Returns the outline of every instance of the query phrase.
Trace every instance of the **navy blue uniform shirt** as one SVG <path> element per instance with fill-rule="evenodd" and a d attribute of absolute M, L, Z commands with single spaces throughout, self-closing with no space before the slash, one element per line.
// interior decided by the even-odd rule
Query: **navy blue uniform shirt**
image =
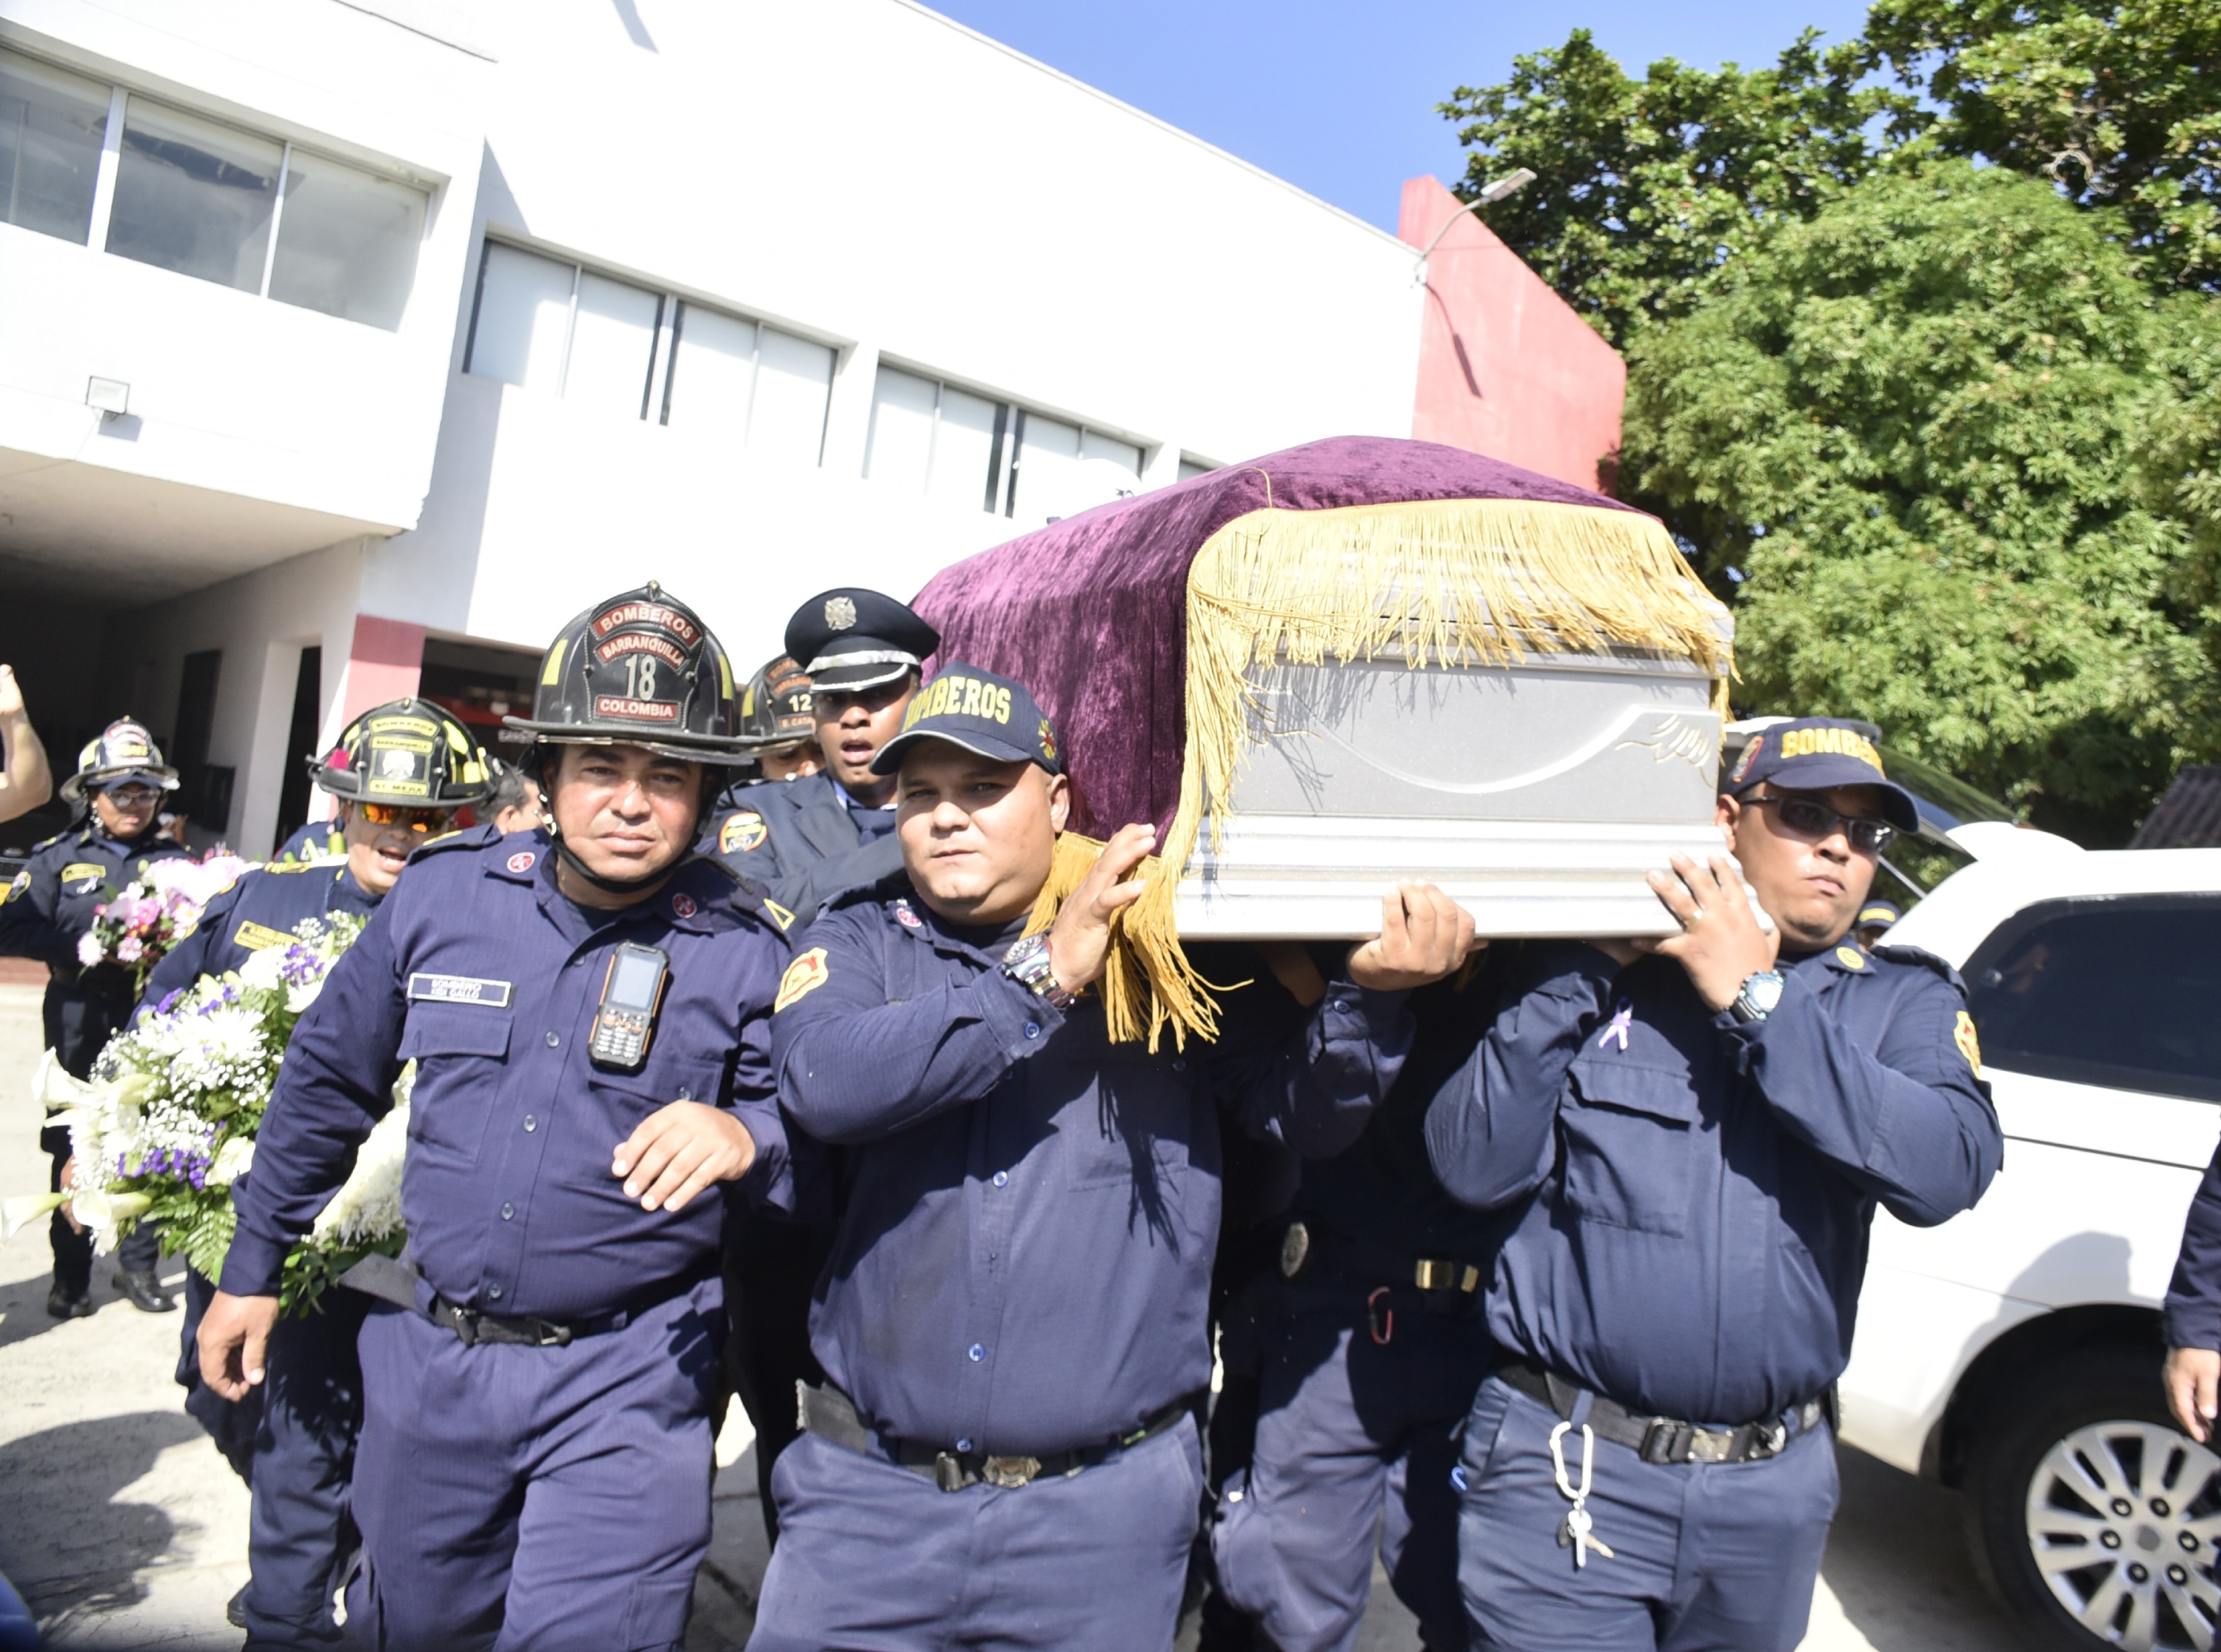
<path fill-rule="evenodd" d="M 295 938 L 297 924 L 336 913 L 367 916 L 380 902 L 359 883 L 342 859 L 279 863 L 247 870 L 208 903 L 192 931 L 167 953 L 150 973 L 133 1021 L 136 1022 L 205 975 L 219 976 L 241 968 L 253 953 L 272 945 L 286 945 Z"/>
<path fill-rule="evenodd" d="M 870 886 L 901 870 L 900 844 L 892 832 L 894 810 L 858 810 L 828 774 L 822 771 L 796 780 L 761 782 L 729 790 L 705 830 L 701 849 L 764 888 L 773 899 L 807 924 L 826 901 L 844 891 Z"/>
<path fill-rule="evenodd" d="M 1317 1235 L 1336 1234 L 1410 1258 L 1458 1259 L 1486 1267 L 1506 1225 L 1501 1213 L 1478 1212 L 1454 1197 L 1440 1184 L 1429 1157 L 1424 1130 L 1430 1106 L 1441 1082 L 1469 1057 L 1488 1024 L 1499 983 L 1494 973 L 1484 968 L 1421 988 L 1410 996 L 1416 1036 L 1400 1075 L 1354 1146 L 1333 1157 L 1305 1162 L 1292 1208 Z"/>
<path fill-rule="evenodd" d="M 296 829 L 279 847 L 272 857 L 273 863 L 297 862 L 346 855 L 347 848 L 337 820 L 309 823 Z"/>
<path fill-rule="evenodd" d="M 1035 1456 L 1105 1443 L 1208 1383 L 1207 1292 L 1220 1212 L 1218 1111 L 1228 1108 L 1244 1128 L 1317 1155 L 1346 1147 L 1394 1079 L 1411 1034 L 1400 994 L 1371 994 L 1339 982 L 1295 1035 L 1254 1038 L 1242 991 L 1229 994 L 1222 1038 L 1179 1052 L 1108 1042 L 1099 1000 L 1092 995 L 1062 1014 L 1002 970 L 999 959 L 944 925 L 898 880 L 836 901 L 804 938 L 773 1026 L 781 1101 L 804 1131 L 848 1150 L 845 1212 L 811 1313 L 812 1345 L 826 1373 L 885 1435 L 944 1448 Z M 1287 1019 L 1267 1013 L 1262 1023 L 1278 1034 Z"/>
<path fill-rule="evenodd" d="M 2175 1268 L 2164 1305 L 2164 1330 L 2168 1347 L 2221 1350 L 2221 1150 L 2218 1150 L 2192 1201 Z"/>
<path fill-rule="evenodd" d="M 768 1069 L 768 1013 L 788 949 L 753 892 L 713 863 L 689 859 L 650 900 L 614 913 L 579 907 L 558 892 L 550 840 L 543 831 L 503 837 L 490 825 L 425 846 L 297 1025 L 260 1131 L 253 1172 L 234 1187 L 239 1227 L 221 1281 L 235 1295 L 274 1293 L 285 1255 L 348 1174 L 355 1148 L 389 1107 L 391 1087 L 405 1061 L 417 1059 L 403 1197 L 411 1256 L 428 1286 L 453 1302 L 491 1313 L 572 1319 L 613 1312 L 666 1281 L 715 1262 L 725 1203 L 712 1188 L 679 1211 L 645 1212 L 610 1172 L 615 1150 L 645 1118 L 674 1099 L 713 1104 L 736 1112 L 756 1142 L 757 1157 L 738 1193 L 773 1202 L 791 1201 L 789 1154 Z M 629 941 L 664 950 L 671 973 L 643 1070 L 608 1073 L 589 1063 L 588 1042 L 614 945 Z"/>
<path fill-rule="evenodd" d="M 123 1026 L 137 998 L 133 972 L 113 963 L 83 969 L 77 953 L 78 940 L 91 928 L 99 907 L 111 901 L 151 861 L 191 857 L 189 850 L 149 833 L 127 844 L 88 822 L 46 841 L 9 886 L 0 907 L 0 956 L 28 957 L 47 963 L 51 975 L 42 1005 L 45 1040 L 67 1071 L 82 1080 L 110 1037 Z"/>
<path fill-rule="evenodd" d="M 2000 1126 L 1973 1063 L 1961 983 L 1947 965 L 1912 949 L 1836 947 L 1791 964 L 1779 1006 L 1765 1021 L 1745 1025 L 1707 1008 L 1678 962 L 1649 957 L 1621 969 L 1604 952 L 1580 942 L 1531 943 L 1488 1035 L 1440 1093 L 1427 1123 L 1431 1158 L 1448 1189 L 1484 1210 L 1529 1201 L 1501 1252 L 1486 1306 L 1498 1343 L 1633 1408 L 1711 1424 L 1767 1418 L 1825 1390 L 1847 1363 L 1875 1205 L 1916 1225 L 1935 1225 L 1974 1205 L 2001 1164 Z"/>

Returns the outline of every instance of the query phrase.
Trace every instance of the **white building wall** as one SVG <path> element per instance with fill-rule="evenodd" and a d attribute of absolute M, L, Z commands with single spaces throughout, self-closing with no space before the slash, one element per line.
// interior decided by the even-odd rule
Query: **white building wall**
<path fill-rule="evenodd" d="M 775 652 L 787 613 L 816 589 L 854 582 L 910 595 L 940 567 L 1038 523 L 909 494 L 864 475 L 876 375 L 885 361 L 1132 445 L 1146 487 L 1175 481 L 1185 457 L 1225 464 L 1330 433 L 1409 433 L 1421 308 L 1409 247 L 1284 183 L 904 0 L 664 0 L 638 8 L 567 0 L 5 0 L 0 41 L 255 131 L 412 173 L 432 188 L 432 210 L 404 324 L 387 334 L 0 225 L 0 497 L 47 512 L 48 537 L 0 530 L 0 573 L 41 555 L 143 595 L 194 592 L 120 622 L 141 714 L 162 723 L 185 652 L 225 649 L 214 761 L 240 769 L 232 838 L 259 849 L 274 817 L 297 649 L 322 645 L 327 722 L 335 714 L 354 612 L 533 649 L 597 596 L 655 577 L 700 608 L 743 663 Z M 819 342 L 837 352 L 820 464 L 775 464 L 697 432 L 568 402 L 464 371 L 481 249 L 489 236 Z M 129 381 L 135 426 L 119 432 L 82 405 L 89 374 Z"/>
<path fill-rule="evenodd" d="M 880 356 L 1137 443 L 1150 484 L 1174 480 L 1183 452 L 1223 463 L 1336 433 L 1409 433 L 1419 305 L 1408 247 L 1254 169 L 904 0 L 663 6 L 641 14 L 655 49 L 635 46 L 603 0 L 543 0 L 486 33 L 500 58 L 480 217 L 494 234 L 816 338 L 841 349 L 822 466 L 813 472 L 765 466 L 652 421 L 612 417 L 462 374 L 459 335 L 431 499 L 420 526 L 373 554 L 364 599 L 374 612 L 530 646 L 604 589 L 654 574 L 697 604 L 744 660 L 770 655 L 791 608 L 827 584 L 863 583 L 907 596 L 939 567 L 1035 524 L 894 495 L 863 477 L 873 381 Z"/>

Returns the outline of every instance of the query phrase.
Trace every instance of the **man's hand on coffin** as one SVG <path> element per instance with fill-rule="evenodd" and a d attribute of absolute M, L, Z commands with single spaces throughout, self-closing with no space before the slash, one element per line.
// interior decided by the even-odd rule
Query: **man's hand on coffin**
<path fill-rule="evenodd" d="M 1636 939 L 1636 948 L 1680 960 L 1702 999 L 1717 1013 L 1734 1002 L 1748 976 L 1773 969 L 1779 947 L 1779 933 L 1762 931 L 1734 861 L 1724 856 L 1711 857 L 1707 867 L 1684 855 L 1672 857 L 1673 874 L 1654 871 L 1649 876 L 1650 885 L 1684 928 L 1680 935 Z"/>
<path fill-rule="evenodd" d="M 1408 882 L 1384 898 L 1382 933 L 1350 949 L 1346 966 L 1349 979 L 1361 988 L 1379 991 L 1408 991 L 1448 976 L 1488 942 L 1476 938 L 1473 917 L 1436 886 Z"/>
<path fill-rule="evenodd" d="M 1076 892 L 1065 901 L 1049 933 L 1048 949 L 1058 985 L 1065 991 L 1076 993 L 1101 976 L 1110 949 L 1111 921 L 1117 913 L 1137 900 L 1146 888 L 1145 880 L 1128 876 L 1154 849 L 1154 828 L 1148 824 L 1129 824 L 1113 836 Z"/>

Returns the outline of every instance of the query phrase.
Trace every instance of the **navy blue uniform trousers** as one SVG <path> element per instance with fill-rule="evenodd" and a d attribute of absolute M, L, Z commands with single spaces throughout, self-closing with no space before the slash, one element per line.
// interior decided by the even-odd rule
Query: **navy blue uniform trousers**
<path fill-rule="evenodd" d="M 348 1632 L 380 1652 L 653 1652 L 678 1647 L 685 1634 L 695 1576 L 710 1542 L 713 1458 L 709 1418 L 723 1331 L 721 1284 L 714 1276 L 614 1329 L 557 1347 L 464 1343 L 422 1313 L 381 1303 L 372 1306 L 359 1341 L 366 1399 L 353 1490 L 366 1561 L 347 1589 Z M 398 1587 L 386 1587 L 379 1568 L 391 1568 Z"/>
<path fill-rule="evenodd" d="M 1253 1461 L 1223 1487 L 1211 1541 L 1220 1590 L 1261 1624 L 1279 1652 L 1345 1652 L 1355 1644 L 1370 1592 L 1377 1532 L 1381 1562 L 1398 1596 L 1419 1619 L 1425 1645 L 1446 1652 L 1466 1646 L 1467 1630 L 1457 1582 L 1458 1494 L 1450 1475 L 1459 1459 L 1459 1436 L 1488 1363 L 1489 1341 L 1478 1313 L 1430 1314 L 1419 1291 L 1398 1287 L 1373 1296 L 1373 1282 L 1332 1277 L 1262 1286 L 1270 1294 L 1260 1317 L 1261 1389 Z M 1227 1350 L 1229 1367 L 1242 1350 Z"/>
<path fill-rule="evenodd" d="M 1737 1464 L 1648 1464 L 1632 1449 L 1598 1439 L 1587 1504 L 1595 1537 L 1614 1552 L 1610 1561 L 1592 1553 L 1584 1568 L 1555 1540 L 1571 1505 L 1557 1487 L 1548 1441 L 1560 1418 L 1548 1408 L 1492 1377 L 1482 1386 L 1468 1424 L 1460 1473 L 1466 1482 L 1461 1519 L 1459 1578 L 1477 1652 L 1793 1652 L 1805 1634 L 1813 1589 L 1839 1489 L 1832 1429 L 1824 1425 L 1793 1440 L 1778 1457 Z M 1579 1486 L 1582 1442 L 1577 1424 L 1561 1443 L 1570 1479 Z"/>
<path fill-rule="evenodd" d="M 196 1334 L 216 1287 L 198 1272 L 189 1270 L 178 1381 L 187 1389 L 185 1409 L 206 1427 L 222 1453 L 250 1487 L 249 1583 L 241 1603 L 250 1652 L 335 1644 L 342 1636 L 333 1613 L 333 1599 L 358 1545 L 350 1512 L 350 1482 L 361 1417 L 361 1379 L 356 1343 L 371 1300 L 345 1287 L 326 1292 L 316 1312 L 280 1318 L 266 1353 L 267 1380 L 241 1402 L 225 1401 L 199 1381 Z"/>
<path fill-rule="evenodd" d="M 944 1493 L 929 1477 L 805 1433 L 782 1455 L 773 1474 L 781 1535 L 766 1575 L 751 1652 L 928 1652 L 928 1649 L 1039 1649 L 1041 1652 L 1129 1652 L 1171 1645 L 1204 1487 L 1199 1438 L 1191 1417 L 1165 1432 L 1070 1476 L 1045 1476 L 1017 1489 L 979 1485 Z"/>

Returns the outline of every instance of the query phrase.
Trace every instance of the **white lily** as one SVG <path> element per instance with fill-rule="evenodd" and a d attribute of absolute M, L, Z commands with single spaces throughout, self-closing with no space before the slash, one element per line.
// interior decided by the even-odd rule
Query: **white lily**
<path fill-rule="evenodd" d="M 0 1244 L 8 1242 L 24 1228 L 48 1216 L 67 1200 L 67 1194 L 47 1194 L 0 1200 Z"/>

